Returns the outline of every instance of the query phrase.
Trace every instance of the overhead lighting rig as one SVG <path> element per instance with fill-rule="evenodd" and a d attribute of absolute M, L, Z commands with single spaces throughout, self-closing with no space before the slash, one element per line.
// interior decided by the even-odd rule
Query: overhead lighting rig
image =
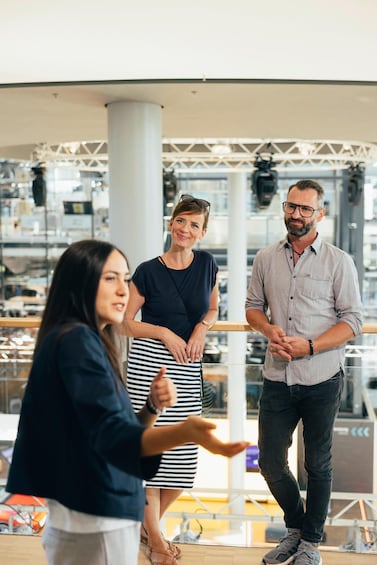
<path fill-rule="evenodd" d="M 346 176 L 346 188 L 348 195 L 348 202 L 353 205 L 358 205 L 360 202 L 364 187 L 365 179 L 365 166 L 363 163 L 355 164 L 350 164 L 348 168 L 348 173 Z"/>
<path fill-rule="evenodd" d="M 31 169 L 34 175 L 34 178 L 32 182 L 32 192 L 35 205 L 39 207 L 46 205 L 46 195 L 47 191 L 46 186 L 45 175 L 46 171 L 45 164 L 40 162 L 35 167 L 34 165 Z"/>
<path fill-rule="evenodd" d="M 163 189 L 164 207 L 164 211 L 165 215 L 168 215 L 174 205 L 177 193 L 177 179 L 175 174 L 174 169 L 169 170 L 163 169 Z"/>
<path fill-rule="evenodd" d="M 191 171 L 205 173 L 249 172 L 258 154 L 274 154 L 277 170 L 313 171 L 313 168 L 335 170 L 344 170 L 350 162 L 355 163 L 363 162 L 367 166 L 377 162 L 377 144 L 364 142 L 331 140 L 315 140 L 273 139 L 267 142 L 263 139 L 251 138 L 235 138 L 223 140 L 204 138 L 189 138 L 169 139 L 163 138 L 162 143 L 162 166 L 168 171 L 174 168 L 175 172 L 186 172 Z M 105 173 L 108 169 L 107 141 L 97 140 L 50 145 L 45 143 L 39 144 L 32 150 L 31 161 L 45 161 L 49 167 L 69 167 L 81 170 L 97 170 Z"/>
<path fill-rule="evenodd" d="M 274 195 L 276 194 L 278 187 L 278 172 L 272 168 L 277 164 L 273 160 L 272 154 L 269 159 L 263 159 L 258 153 L 254 165 L 256 169 L 252 174 L 251 179 L 251 186 L 252 190 L 256 196 L 258 207 L 262 209 L 267 208 L 270 204 Z"/>

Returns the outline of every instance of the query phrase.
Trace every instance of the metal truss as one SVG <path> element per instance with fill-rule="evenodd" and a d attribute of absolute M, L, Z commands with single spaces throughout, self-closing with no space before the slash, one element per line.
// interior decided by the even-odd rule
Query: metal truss
<path fill-rule="evenodd" d="M 182 170 L 198 170 L 230 172 L 234 171 L 251 170 L 257 157 L 268 158 L 272 157 L 276 170 L 297 169 L 302 170 L 316 168 L 336 169 L 345 168 L 349 165 L 358 163 L 371 164 L 375 163 L 377 159 L 377 145 L 368 143 L 314 140 L 297 140 L 279 139 L 270 141 L 254 139 L 232 140 L 219 144 L 218 140 L 186 140 L 164 140 L 163 149 L 163 160 L 166 167 L 174 168 L 176 172 Z"/>
<path fill-rule="evenodd" d="M 199 489 L 185 490 L 185 494 L 194 500 L 198 505 L 198 509 L 194 512 L 167 512 L 166 517 L 182 519 L 182 524 L 187 524 L 188 519 L 199 520 L 225 520 L 237 522 L 263 522 L 285 526 L 281 509 L 270 511 L 268 505 L 262 503 L 271 498 L 271 493 L 267 491 L 250 491 L 239 489 L 213 489 L 209 488 Z M 377 553 L 377 495 L 339 492 L 332 492 L 331 501 L 337 500 L 339 508 L 335 515 L 327 517 L 325 525 L 330 526 L 347 527 L 353 530 L 349 546 L 343 550 L 359 553 Z M 232 512 L 232 506 L 239 500 L 250 503 L 251 512 L 242 514 Z M 217 501 L 224 503 L 215 513 L 210 507 L 211 501 L 216 500 L 218 496 L 222 497 Z M 301 495 L 305 498 L 306 492 L 302 491 Z"/>
<path fill-rule="evenodd" d="M 51 167 L 72 168 L 82 170 L 104 172 L 108 171 L 108 149 L 106 141 L 83 141 L 79 142 L 69 142 L 52 145 L 46 143 L 42 143 L 35 146 L 31 156 L 32 161 L 42 162 Z"/>
<path fill-rule="evenodd" d="M 192 171 L 204 173 L 242 171 L 251 171 L 257 158 L 273 158 L 276 170 L 309 170 L 314 168 L 343 169 L 356 164 L 372 165 L 377 162 L 377 144 L 352 141 L 320 140 L 303 140 L 281 139 L 272 140 L 252 139 L 228 139 L 224 142 L 214 139 L 162 139 L 162 164 L 164 169 L 174 169 L 175 173 Z M 32 161 L 44 162 L 49 166 L 74 168 L 81 170 L 96 170 L 104 173 L 108 168 L 107 141 L 81 141 L 51 145 L 46 143 L 38 144 L 33 150 Z"/>

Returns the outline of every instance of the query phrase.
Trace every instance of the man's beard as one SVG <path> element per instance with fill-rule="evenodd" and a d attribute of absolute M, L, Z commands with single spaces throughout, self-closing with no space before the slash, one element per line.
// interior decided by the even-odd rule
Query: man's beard
<path fill-rule="evenodd" d="M 293 221 L 289 218 L 285 219 L 285 223 L 287 230 L 289 234 L 297 237 L 301 237 L 305 235 L 311 231 L 315 224 L 315 222 L 314 221 L 307 223 L 302 222 L 302 226 L 301 228 L 295 225 L 294 226 L 290 225 L 290 222 Z M 298 221 L 302 221 L 300 220 L 295 220 Z"/>

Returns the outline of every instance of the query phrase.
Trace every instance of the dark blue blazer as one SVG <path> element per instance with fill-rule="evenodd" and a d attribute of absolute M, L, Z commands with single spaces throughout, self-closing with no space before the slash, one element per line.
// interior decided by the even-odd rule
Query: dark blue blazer
<path fill-rule="evenodd" d="M 34 495 L 57 500 L 70 509 L 101 516 L 125 518 L 140 521 L 143 517 L 145 498 L 142 479 L 152 478 L 157 471 L 161 456 L 141 457 L 141 437 L 145 427 L 140 424 L 133 410 L 124 385 L 117 379 L 97 333 L 85 325 L 79 325 L 64 334 L 59 327 L 49 334 L 42 343 L 34 360 L 24 397 L 16 440 L 6 488 L 7 492 Z"/>

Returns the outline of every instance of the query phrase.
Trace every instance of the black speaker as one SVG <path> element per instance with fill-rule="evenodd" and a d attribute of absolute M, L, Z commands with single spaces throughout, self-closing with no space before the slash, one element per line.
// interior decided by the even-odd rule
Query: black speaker
<path fill-rule="evenodd" d="M 177 192 L 177 179 L 174 173 L 174 170 L 170 171 L 163 170 L 163 188 L 164 210 L 164 215 L 170 215 L 172 207 L 173 208 Z"/>
<path fill-rule="evenodd" d="M 354 205 L 358 205 L 361 199 L 362 193 L 364 188 L 365 178 L 365 171 L 363 167 L 359 165 L 351 165 L 348 170 L 348 178 L 345 179 L 347 184 L 346 188 L 348 193 L 348 200 L 350 204 Z"/>
<path fill-rule="evenodd" d="M 41 167 L 33 167 L 32 170 L 35 176 L 32 182 L 32 191 L 34 202 L 36 206 L 46 206 L 46 194 L 47 194 L 45 178 L 44 177 L 45 169 Z"/>
<path fill-rule="evenodd" d="M 255 163 L 256 169 L 252 174 L 251 180 L 252 190 L 256 196 L 258 207 L 262 209 L 269 207 L 273 197 L 276 193 L 278 188 L 278 175 L 277 171 L 272 169 L 273 163 L 272 159 L 268 160 L 257 158 Z"/>

